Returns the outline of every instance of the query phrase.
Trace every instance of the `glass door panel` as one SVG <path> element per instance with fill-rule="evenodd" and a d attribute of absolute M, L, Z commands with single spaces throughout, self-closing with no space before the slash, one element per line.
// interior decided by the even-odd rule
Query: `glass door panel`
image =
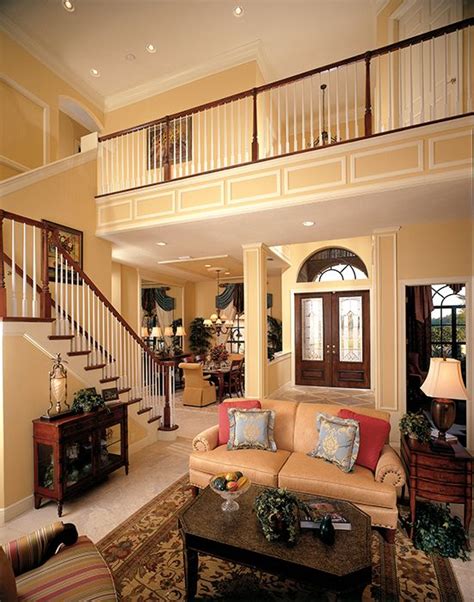
<path fill-rule="evenodd" d="M 363 328 L 362 305 L 362 296 L 352 296 L 350 297 L 339 297 L 339 361 L 344 362 L 363 362 Z"/>
<path fill-rule="evenodd" d="M 100 463 L 101 467 L 116 463 L 121 460 L 122 454 L 121 450 L 122 448 L 122 430 L 120 424 L 116 424 L 101 431 L 100 446 Z"/>
<path fill-rule="evenodd" d="M 50 490 L 54 490 L 54 466 L 53 447 L 50 445 L 39 443 L 37 445 L 37 456 L 38 486 Z"/>
<path fill-rule="evenodd" d="M 64 450 L 64 462 L 65 484 L 67 488 L 75 486 L 76 484 L 92 475 L 93 469 L 93 464 L 92 435 L 84 435 L 66 443 Z"/>
<path fill-rule="evenodd" d="M 302 326 L 303 334 L 303 350 L 302 357 L 303 361 L 312 361 L 317 360 L 322 361 L 324 358 L 323 311 L 323 300 L 320 296 L 319 298 L 302 299 L 302 314 L 303 322 Z"/>

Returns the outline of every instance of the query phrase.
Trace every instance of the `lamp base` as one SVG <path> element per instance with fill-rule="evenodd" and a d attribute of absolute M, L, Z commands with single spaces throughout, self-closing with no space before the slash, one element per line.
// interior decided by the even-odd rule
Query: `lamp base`
<path fill-rule="evenodd" d="M 432 450 L 438 453 L 450 454 L 454 454 L 454 450 L 451 444 L 458 439 L 454 439 L 447 441 L 444 433 L 439 432 L 438 437 L 430 439 L 430 446 Z"/>

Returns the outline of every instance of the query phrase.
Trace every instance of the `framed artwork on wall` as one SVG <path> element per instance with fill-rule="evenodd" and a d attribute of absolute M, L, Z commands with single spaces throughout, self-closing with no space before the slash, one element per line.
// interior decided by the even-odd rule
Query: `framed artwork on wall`
<path fill-rule="evenodd" d="M 59 224 L 43 219 L 42 222 L 58 230 L 61 243 L 65 249 L 76 263 L 78 263 L 83 270 L 83 232 L 70 227 Z M 55 271 L 56 267 L 55 263 L 56 259 L 56 251 L 52 239 L 51 234 L 48 234 L 48 267 L 49 281 L 55 281 Z M 69 272 L 67 282 L 70 283 L 71 275 Z"/>
<path fill-rule="evenodd" d="M 106 389 L 102 389 L 102 394 L 104 401 L 104 402 L 108 402 L 112 401 L 119 400 L 119 396 L 118 389 L 114 387 Z"/>
<path fill-rule="evenodd" d="M 170 125 L 169 160 L 170 164 L 174 164 L 185 163 L 192 160 L 192 114 L 171 120 Z M 160 123 L 155 126 L 150 126 L 147 130 L 148 163 L 147 170 L 159 169 L 164 164 L 166 151 L 167 139 L 166 127 L 164 123 Z"/>

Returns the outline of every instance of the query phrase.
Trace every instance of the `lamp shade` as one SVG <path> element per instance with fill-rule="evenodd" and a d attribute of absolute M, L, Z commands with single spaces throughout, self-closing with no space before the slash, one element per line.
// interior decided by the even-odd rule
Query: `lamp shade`
<path fill-rule="evenodd" d="M 186 336 L 186 332 L 184 327 L 182 326 L 178 326 L 176 330 L 176 336 Z"/>
<path fill-rule="evenodd" d="M 170 326 L 166 326 L 164 330 L 164 335 L 168 337 L 170 337 L 174 336 L 172 327 Z"/>
<path fill-rule="evenodd" d="M 208 327 L 212 326 L 212 323 L 210 319 L 205 319 L 203 322 L 204 326 Z"/>
<path fill-rule="evenodd" d="M 147 338 L 148 336 L 148 332 L 149 332 L 147 327 L 143 326 L 141 328 L 141 335 L 143 338 Z"/>
<path fill-rule="evenodd" d="M 152 332 L 151 336 L 155 338 L 161 338 L 162 336 L 162 332 L 160 327 L 159 326 L 155 326 L 152 328 Z"/>
<path fill-rule="evenodd" d="M 468 399 L 468 394 L 463 382 L 460 361 L 458 360 L 446 358 L 431 358 L 428 375 L 420 388 L 428 397 L 464 400 Z"/>

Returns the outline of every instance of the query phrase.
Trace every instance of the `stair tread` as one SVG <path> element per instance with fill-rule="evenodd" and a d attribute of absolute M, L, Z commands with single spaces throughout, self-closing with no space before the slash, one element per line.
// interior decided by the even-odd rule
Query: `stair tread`
<path fill-rule="evenodd" d="M 82 350 L 80 351 L 73 351 L 67 352 L 67 355 L 70 356 L 82 356 L 89 355 L 91 352 L 91 350 Z"/>
<path fill-rule="evenodd" d="M 75 335 L 48 335 L 48 339 L 51 340 L 71 340 L 75 338 Z"/>
<path fill-rule="evenodd" d="M 152 410 L 152 407 L 145 407 L 147 408 L 142 408 L 137 411 L 137 414 L 143 414 L 148 412 Z"/>
<path fill-rule="evenodd" d="M 113 376 L 109 377 L 108 377 L 100 379 L 99 382 L 102 384 L 117 381 L 119 378 L 119 376 Z"/>
<path fill-rule="evenodd" d="M 121 394 L 131 391 L 131 387 L 123 387 L 125 388 L 120 388 L 118 389 L 118 393 Z"/>
<path fill-rule="evenodd" d="M 162 416 L 160 415 L 156 416 L 154 416 L 149 418 L 147 422 L 150 423 L 160 420 L 161 420 Z"/>
<path fill-rule="evenodd" d="M 143 398 L 139 397 L 126 401 L 128 402 L 124 402 L 128 405 L 132 405 L 140 402 L 142 399 Z"/>
<path fill-rule="evenodd" d="M 100 363 L 102 364 L 98 364 L 86 366 L 84 368 L 86 371 L 95 370 L 104 368 L 107 365 L 104 363 Z"/>

